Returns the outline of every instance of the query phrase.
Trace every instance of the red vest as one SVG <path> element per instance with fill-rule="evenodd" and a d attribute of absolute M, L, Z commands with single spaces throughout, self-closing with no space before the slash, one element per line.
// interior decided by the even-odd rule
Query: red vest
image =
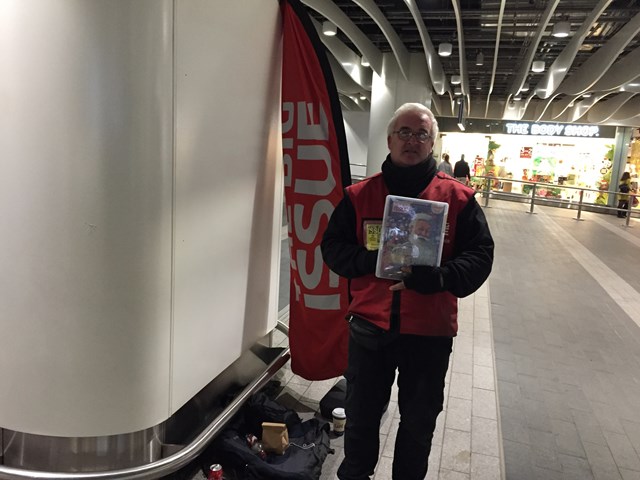
<path fill-rule="evenodd" d="M 426 295 L 408 289 L 400 291 L 400 333 L 428 336 L 455 336 L 457 332 L 457 298 L 449 292 Z M 352 279 L 350 283 L 350 293 L 352 297 L 348 312 L 366 319 L 383 328 L 389 329 L 393 293 L 387 289 L 397 281 L 377 278 L 374 274 Z M 449 204 L 445 237 L 442 255 L 442 265 L 453 255 L 453 243 L 458 215 L 473 195 L 473 190 L 439 172 L 418 198 L 444 202 Z M 382 174 L 377 174 L 363 181 L 348 187 L 346 190 L 355 208 L 358 244 L 365 245 L 365 221 L 382 222 L 385 200 L 389 192 L 383 180 Z"/>

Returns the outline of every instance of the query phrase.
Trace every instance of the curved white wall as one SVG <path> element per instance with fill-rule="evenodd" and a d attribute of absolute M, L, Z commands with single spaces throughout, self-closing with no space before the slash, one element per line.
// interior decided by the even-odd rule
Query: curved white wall
<path fill-rule="evenodd" d="M 212 2 L 204 0 L 138 0 L 131 2 L 0 0 L 0 170 L 3 176 L 0 197 L 0 428 L 35 434 L 76 437 L 118 434 L 145 429 L 165 420 L 235 359 L 246 346 L 274 327 L 276 306 L 270 266 L 279 243 L 272 223 L 280 208 L 278 175 L 279 87 L 279 14 L 277 1 Z"/>
<path fill-rule="evenodd" d="M 277 319 L 277 288 L 278 284 L 282 195 L 282 158 L 280 113 L 281 105 L 280 88 L 281 66 L 279 5 L 276 0 L 226 1 L 179 1 L 176 13 L 176 137 L 175 307 L 171 409 L 175 411 L 259 338 L 275 327 Z"/>

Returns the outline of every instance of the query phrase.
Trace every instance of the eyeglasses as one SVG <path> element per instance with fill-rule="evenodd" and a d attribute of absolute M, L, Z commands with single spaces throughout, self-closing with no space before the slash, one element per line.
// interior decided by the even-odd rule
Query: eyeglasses
<path fill-rule="evenodd" d="M 412 132 L 409 128 L 403 128 L 402 129 L 391 132 L 397 134 L 399 139 L 405 141 L 410 141 L 411 137 L 415 137 L 416 141 L 419 143 L 425 143 L 432 136 L 423 131 L 416 132 Z"/>

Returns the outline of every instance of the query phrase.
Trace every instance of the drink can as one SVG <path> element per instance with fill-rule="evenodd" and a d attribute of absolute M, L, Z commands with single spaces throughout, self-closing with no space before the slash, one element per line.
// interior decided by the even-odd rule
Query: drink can
<path fill-rule="evenodd" d="M 212 464 L 209 469 L 208 477 L 208 480 L 223 480 L 223 470 L 221 465 L 219 464 Z"/>
<path fill-rule="evenodd" d="M 255 435 L 251 434 L 247 434 L 245 437 L 247 444 L 250 447 L 248 448 L 253 448 L 255 444 L 259 442 L 258 438 Z"/>

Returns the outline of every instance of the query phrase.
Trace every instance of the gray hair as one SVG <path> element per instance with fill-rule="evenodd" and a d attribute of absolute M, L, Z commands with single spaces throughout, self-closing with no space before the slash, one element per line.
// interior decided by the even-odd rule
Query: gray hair
<path fill-rule="evenodd" d="M 418 103 L 405 103 L 398 108 L 393 115 L 388 124 L 387 131 L 388 136 L 392 135 L 395 128 L 395 123 L 400 115 L 411 112 L 421 115 L 425 115 L 429 118 L 431 125 L 431 130 L 429 134 L 435 142 L 439 131 L 437 120 L 431 110 L 422 104 Z"/>
<path fill-rule="evenodd" d="M 411 220 L 409 225 L 413 225 L 419 221 L 425 221 L 428 223 L 430 223 L 433 217 L 431 215 L 424 213 L 417 213 Z"/>

